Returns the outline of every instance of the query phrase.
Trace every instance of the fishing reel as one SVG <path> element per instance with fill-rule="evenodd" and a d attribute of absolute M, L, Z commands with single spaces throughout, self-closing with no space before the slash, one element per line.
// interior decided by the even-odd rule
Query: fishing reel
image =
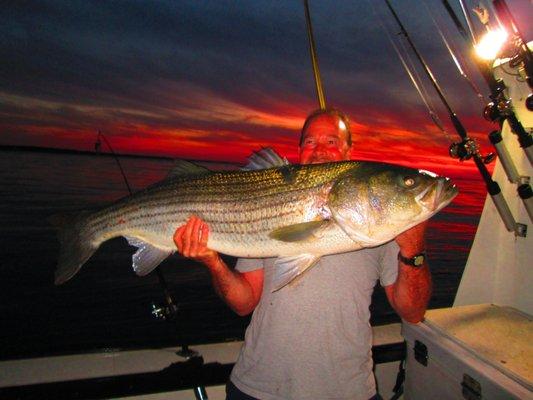
<path fill-rule="evenodd" d="M 508 100 L 504 98 L 497 101 L 492 101 L 487 104 L 483 111 L 483 116 L 487 121 L 492 122 L 508 117 L 513 112 L 511 100 Z"/>
<path fill-rule="evenodd" d="M 489 164 L 496 158 L 496 154 L 492 152 L 484 156 L 479 152 L 478 145 L 472 138 L 467 138 L 460 142 L 452 143 L 449 148 L 449 155 L 453 158 L 459 159 L 461 161 L 467 160 L 471 158 L 475 155 L 481 159 L 484 164 Z"/>
<path fill-rule="evenodd" d="M 163 305 L 152 302 L 151 305 L 151 310 L 152 308 L 151 314 L 157 319 L 165 321 L 170 321 L 175 319 L 178 310 L 178 306 L 173 303 L 169 304 L 168 303 Z"/>

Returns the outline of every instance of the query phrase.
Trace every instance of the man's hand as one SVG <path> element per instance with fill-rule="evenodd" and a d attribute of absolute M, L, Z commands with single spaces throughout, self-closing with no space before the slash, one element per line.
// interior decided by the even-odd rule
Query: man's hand
<path fill-rule="evenodd" d="M 212 250 L 207 247 L 209 232 L 209 228 L 207 224 L 197 216 L 191 216 L 185 225 L 178 228 L 175 232 L 173 238 L 179 253 L 186 257 L 202 263 L 208 268 L 212 278 L 213 285 L 217 293 L 228 305 L 233 310 L 238 314 L 242 316 L 246 315 L 252 312 L 259 302 L 262 293 L 263 281 L 263 269 L 256 270 L 243 273 L 235 271 L 228 267 L 216 251 Z"/>
<path fill-rule="evenodd" d="M 425 234 L 428 224 L 428 220 L 414 226 L 406 231 L 398 235 L 395 239 L 400 248 L 400 251 L 403 256 L 409 258 L 414 256 L 424 251 L 425 251 Z"/>
<path fill-rule="evenodd" d="M 216 264 L 219 259 L 219 254 L 215 251 L 208 248 L 207 245 L 209 234 L 209 228 L 207 224 L 198 217 L 193 215 L 189 219 L 186 224 L 178 228 L 175 232 L 173 238 L 175 244 L 180 254 L 186 257 L 205 264 L 206 266 L 210 267 Z"/>
<path fill-rule="evenodd" d="M 410 266 L 404 265 L 400 262 L 398 266 L 398 276 L 395 283 L 384 288 L 390 303 L 402 319 L 411 323 L 416 323 L 422 320 L 431 295 L 432 288 L 430 271 L 426 262 L 418 268 L 413 268 Z M 400 248 L 400 252 L 404 257 L 411 258 L 425 250 L 425 244 L 424 235 L 429 221 L 425 221 L 396 236 L 396 241 Z"/>

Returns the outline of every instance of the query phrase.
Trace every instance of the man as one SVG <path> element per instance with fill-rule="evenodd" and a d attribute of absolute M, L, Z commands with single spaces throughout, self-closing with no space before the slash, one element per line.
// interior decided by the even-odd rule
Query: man
<path fill-rule="evenodd" d="M 370 313 L 369 308 L 372 292 L 378 279 L 384 287 L 388 300 L 403 320 L 415 323 L 422 319 L 430 296 L 431 280 L 427 264 L 415 265 L 414 258 L 423 259 L 425 223 L 416 226 L 401 234 L 393 241 L 378 247 L 324 257 L 297 282 L 276 292 L 271 292 L 274 259 L 240 259 L 234 271 L 227 267 L 217 253 L 206 247 L 210 227 L 194 215 L 185 225 L 177 229 L 174 238 L 179 253 L 202 263 L 210 270 L 215 290 L 238 315 L 254 314 L 246 332 L 244 344 L 227 386 L 228 399 L 310 399 L 377 399 L 374 377 L 372 373 Z M 300 164 L 308 164 L 349 160 L 351 153 L 351 135 L 347 118 L 336 110 L 321 110 L 309 115 L 302 130 L 299 149 Z"/>

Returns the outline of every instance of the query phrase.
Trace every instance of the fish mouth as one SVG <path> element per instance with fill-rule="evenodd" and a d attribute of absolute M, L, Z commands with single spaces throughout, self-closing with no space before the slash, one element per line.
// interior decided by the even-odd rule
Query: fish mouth
<path fill-rule="evenodd" d="M 450 203 L 458 193 L 457 187 L 451 182 L 449 178 L 439 177 L 430 185 L 421 192 L 415 197 L 416 202 L 426 209 L 432 212 L 436 212 L 438 211 Z"/>

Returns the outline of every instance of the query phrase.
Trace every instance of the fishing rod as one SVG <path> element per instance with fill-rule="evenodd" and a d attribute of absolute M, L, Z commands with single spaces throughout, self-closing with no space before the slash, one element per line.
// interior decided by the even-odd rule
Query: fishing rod
<path fill-rule="evenodd" d="M 424 0 L 423 3 L 444 44 L 450 55 L 459 73 L 466 81 L 470 87 L 474 92 L 482 104 L 485 105 L 486 103 L 483 95 L 475 83 L 469 78 L 470 72 L 469 70 L 467 74 L 468 69 L 466 63 L 462 59 L 459 54 L 459 52 L 454 51 L 452 44 L 448 40 L 444 32 L 443 33 L 444 27 L 439 24 L 433 14 L 427 3 L 427 0 Z M 459 25 L 461 23 L 458 21 Z M 450 11 L 453 13 L 453 10 Z"/>
<path fill-rule="evenodd" d="M 402 65 L 428 112 L 430 117 L 439 130 L 443 133 L 448 140 L 452 143 L 452 139 L 438 115 L 415 67 L 411 58 L 402 42 L 400 43 L 405 54 L 405 58 L 393 39 L 391 34 L 381 18 L 379 17 L 374 4 L 369 0 L 370 5 L 372 8 L 375 17 L 379 22 L 382 28 L 386 34 Z"/>
<path fill-rule="evenodd" d="M 162 305 L 152 302 L 151 306 L 152 310 L 151 312 L 154 317 L 161 320 L 172 322 L 177 322 L 177 315 L 179 307 L 169 290 L 166 280 L 159 266 L 155 270 L 164 295 L 165 304 Z M 117 164 L 129 193 L 130 195 L 134 194 L 129 184 L 128 180 L 118 157 L 110 143 L 102 132 L 98 130 L 97 138 L 94 147 L 97 154 L 101 153 L 102 141 L 105 143 Z M 188 359 L 196 357 L 199 357 L 199 353 L 190 349 L 187 344 L 181 344 L 181 348 L 176 354 Z M 207 399 L 205 392 L 205 388 L 199 386 L 194 388 L 196 399 Z"/>
<path fill-rule="evenodd" d="M 489 63 L 477 60 L 476 65 L 487 83 L 491 93 L 490 97 L 491 101 L 486 105 L 483 114 L 486 120 L 499 123 L 500 131 L 494 131 L 489 134 L 489 139 L 495 148 L 503 168 L 510 182 L 517 185 L 517 192 L 523 203 L 531 221 L 533 221 L 533 193 L 528 178 L 519 176 L 512 160 L 503 142 L 501 132 L 504 121 L 507 121 L 511 130 L 517 137 L 519 143 L 529 161 L 533 166 L 533 139 L 531 134 L 527 132 L 516 116 L 512 103 L 506 96 L 504 92 L 506 87 L 502 79 L 496 79 L 492 73 Z M 515 46 L 517 53 L 512 57 L 510 64 L 517 66 L 522 65 L 526 75 L 526 80 L 531 87 L 533 72 L 533 58 L 504 0 L 494 0 L 493 4 L 500 22 L 508 32 L 513 32 Z M 481 22 L 490 30 L 487 10 L 478 10 Z M 533 94 L 526 99 L 526 109 L 533 111 Z M 452 8 L 446 7 L 453 21 L 459 21 Z"/>
<path fill-rule="evenodd" d="M 95 144 L 95 152 L 99 155 L 101 148 L 101 141 L 102 139 L 110 151 L 114 159 L 117 164 L 123 179 L 130 195 L 134 194 L 133 193 L 130 186 L 127 178 L 117 155 L 114 151 L 111 145 L 103 133 L 98 129 L 97 138 Z"/>
<path fill-rule="evenodd" d="M 492 73 L 489 63 L 477 60 L 476 65 L 489 87 L 491 93 L 490 97 L 491 101 L 486 106 L 483 114 L 486 119 L 491 122 L 498 122 L 502 126 L 504 121 L 507 120 L 512 130 L 517 136 L 520 145 L 526 154 L 529 161 L 533 166 L 533 138 L 524 128 L 516 116 L 511 101 L 506 98 L 504 91 L 506 87 L 502 79 L 496 79 Z M 519 30 L 504 0 L 494 0 L 493 4 L 498 14 L 500 20 L 505 27 L 507 31 L 514 33 L 518 49 L 518 54 L 514 55 L 512 59 L 514 65 L 522 64 L 526 73 L 526 79 L 531 87 L 533 72 L 533 58 L 529 49 L 525 43 Z M 464 38 L 468 41 L 468 37 L 463 34 L 465 30 L 460 23 L 457 16 L 446 0 L 443 0 L 446 9 Z M 526 106 L 530 111 L 533 110 L 533 97 L 530 95 L 526 101 Z M 470 42 L 475 46 L 475 39 Z"/>
<path fill-rule="evenodd" d="M 520 236 L 525 236 L 525 226 L 522 224 L 517 224 L 501 192 L 499 184 L 493 180 L 485 165 L 484 161 L 475 142 L 469 137 L 466 130 L 445 97 L 443 92 L 426 62 L 418 51 L 407 32 L 389 0 L 384 0 L 387 6 L 400 28 L 402 34 L 406 39 L 418 60 L 422 66 L 424 71 L 429 78 L 441 101 L 447 110 L 451 121 L 456 131 L 463 141 L 453 144 L 450 148 L 450 155 L 461 160 L 472 158 L 484 181 L 487 189 L 508 231 Z"/>
<path fill-rule="evenodd" d="M 458 30 L 465 40 L 468 40 L 468 34 L 466 30 L 459 19 L 458 18 L 453 9 L 447 0 L 442 0 L 442 2 L 445 8 L 451 17 Z"/>
<path fill-rule="evenodd" d="M 476 43 L 476 37 L 471 18 L 468 12 L 467 11 L 464 0 L 459 0 L 459 3 L 467 24 L 469 34 L 473 44 L 475 45 Z"/>
<path fill-rule="evenodd" d="M 308 0 L 304 0 L 304 4 L 306 20 L 307 32 L 309 44 L 309 47 L 315 82 L 316 89 L 319 105 L 321 110 L 326 110 L 326 105 L 320 73 L 314 38 L 311 21 Z"/>

